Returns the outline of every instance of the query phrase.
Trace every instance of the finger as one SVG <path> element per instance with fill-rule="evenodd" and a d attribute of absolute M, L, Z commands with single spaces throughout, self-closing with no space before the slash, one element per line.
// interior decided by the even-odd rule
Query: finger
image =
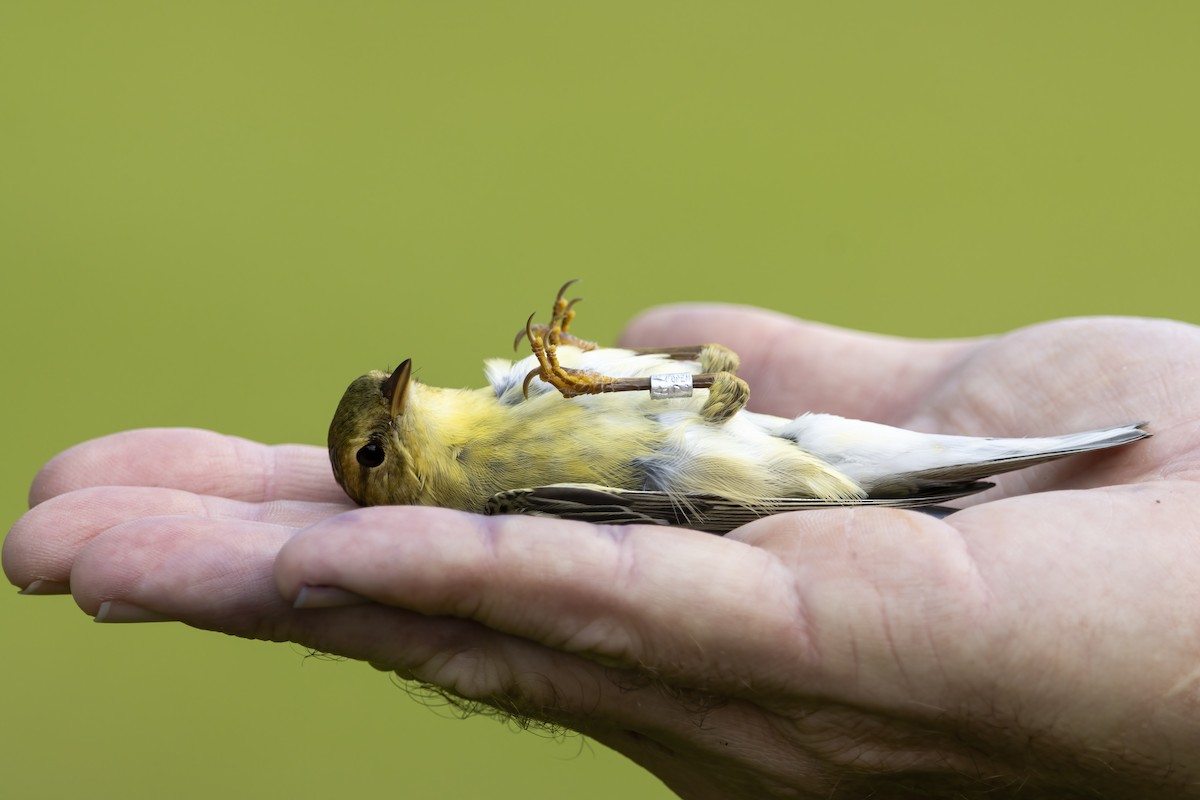
<path fill-rule="evenodd" d="M 80 580 L 78 595 L 84 608 L 95 606 L 96 598 L 118 596 L 139 600 L 144 607 L 170 609 L 173 615 L 203 627 L 264 638 L 289 638 L 332 653 L 340 651 L 321 642 L 339 642 L 348 631 L 357 633 L 356 641 L 362 649 L 356 657 L 367 657 L 380 642 L 403 654 L 398 660 L 382 662 L 388 668 L 410 656 L 421 656 L 420 647 L 433 658 L 415 658 L 419 663 L 413 673 L 453 675 L 462 672 L 482 681 L 480 687 L 502 685 L 479 677 L 481 672 L 513 663 L 516 674 L 531 678 L 527 686 L 545 686 L 553 709 L 564 695 L 584 697 L 589 693 L 571 685 L 595 682 L 602 692 L 606 686 L 597 680 L 596 666 L 568 654 L 547 653 L 553 661 L 526 660 L 523 654 L 536 652 L 537 643 L 504 636 L 495 631 L 484 631 L 480 639 L 470 635 L 481 628 L 469 620 L 447 620 L 374 606 L 295 612 L 268 591 L 244 591 L 272 583 L 269 566 L 286 560 L 276 549 L 290 537 L 288 531 L 249 527 L 250 523 L 207 522 L 207 526 L 183 524 L 179 517 L 162 520 L 141 520 L 114 528 L 89 546 L 77 569 L 88 578 Z M 835 635 L 849 639 L 864 651 L 892 648 L 898 654 L 912 654 L 910 638 L 901 622 L 916 615 L 923 618 L 925 637 L 943 633 L 954 639 L 963 633 L 957 625 L 946 628 L 955 606 L 925 589 L 928 584 L 915 578 L 931 577 L 912 572 L 912 564 L 922 563 L 923 558 L 913 558 L 899 570 L 897 582 L 923 603 L 893 605 L 890 591 L 863 592 L 844 574 L 833 575 L 833 583 L 841 588 L 842 598 L 832 595 L 812 605 L 819 616 L 854 618 L 854 606 L 873 601 L 885 624 L 874 628 L 836 626 Z M 944 700 L 935 707 L 919 695 L 909 691 L 912 680 L 928 676 L 957 678 L 975 699 L 993 713 L 1012 707 L 1006 698 L 995 699 L 992 683 L 1012 677 L 1019 681 L 1029 674 L 1020 662 L 1029 661 L 1032 655 L 1010 645 L 1010 637 L 988 654 L 990 660 L 975 664 L 975 669 L 965 673 L 954 670 L 961 666 L 950 652 L 939 652 L 933 662 L 910 661 L 900 665 L 910 669 L 906 676 L 901 669 L 895 686 L 881 688 L 871 672 L 854 663 L 842 670 L 843 684 L 866 698 L 877 688 L 889 689 L 907 709 L 925 707 L 935 716 L 953 715 L 958 709 Z M 754 751 L 760 743 L 757 735 L 744 736 L 741 719 L 732 724 L 721 708 L 711 715 L 703 711 L 681 716 L 676 708 L 671 723 L 648 723 L 657 732 L 673 725 L 681 731 L 685 720 L 692 726 L 692 735 L 678 734 L 680 739 L 693 745 L 691 750 L 676 746 L 673 751 L 696 755 L 696 741 L 707 739 L 708 754 L 729 754 L 742 745 Z M 864 547 L 872 540 L 851 529 L 838 536 L 825 535 L 826 547 L 849 542 L 840 552 L 844 559 L 860 562 L 867 571 L 896 574 L 896 565 L 890 558 L 904 551 Z M 1029 596 L 1015 623 L 1024 628 L 1034 623 L 1035 632 L 1044 634 L 1046 609 L 1032 589 L 1057 581 L 1038 574 L 1022 587 Z M 1083 646 L 1079 652 L 1084 662 L 1095 655 L 1095 645 L 1127 653 L 1118 640 L 1106 643 L 1103 632 L 1080 624 L 1073 618 L 1066 620 Z M 637 742 L 638 725 L 630 725 L 633 736 L 611 731 L 602 738 L 643 763 L 654 763 L 656 747 Z M 760 546 L 777 546 L 787 542 L 807 553 L 807 545 L 822 543 L 818 536 L 805 543 L 772 526 L 762 525 L 746 533 L 747 538 L 758 538 Z M 998 549 L 997 570 L 1023 572 L 1031 565 L 1045 569 L 1056 566 L 1024 552 Z M 762 680 L 759 672 L 741 669 L 741 684 L 761 702 L 771 702 L 770 680 Z M 1080 587 L 1088 586 L 1086 567 L 1056 588 L 1069 609 L 1077 604 Z M 761 717 L 755 719 L 767 745 L 796 744 L 781 726 Z M 602 727 L 628 709 L 613 709 L 605 693 L 594 706 L 600 716 L 595 724 Z M 1018 707 L 1025 725 L 1000 726 L 1001 730 L 1012 728 L 1026 747 L 1031 715 L 1047 703 L 1038 703 L 1039 708 Z M 1056 657 L 1049 662 L 1033 662 L 1038 669 L 1054 668 L 1074 651 L 1075 641 L 1051 651 Z M 818 713 L 817 730 L 810 731 L 810 743 L 818 748 L 838 731 L 822 730 Z M 810 577 L 817 583 L 826 573 L 823 552 L 818 546 Z M 690 598 L 689 610 L 697 614 L 711 613 L 706 606 L 722 597 Z M 812 697 L 814 688 L 805 682 L 810 673 L 799 663 L 796 677 L 805 686 L 802 695 Z M 874 537 L 877 542 L 904 545 L 893 525 L 885 537 Z M 1045 530 L 1032 530 L 1022 543 L 1033 547 L 1045 537 Z M 538 530 L 542 542 L 545 534 L 564 535 L 569 528 L 587 528 L 579 525 Z M 1129 619 L 1130 624 L 1136 623 L 1153 650 L 1155 634 L 1137 620 Z M 1078 706 L 1108 707 L 1091 693 Z M 665 735 L 660 741 L 658 759 L 675 742 Z M 674 602 L 673 590 L 655 592 L 659 601 Z M 637 691 L 623 694 L 637 702 L 654 699 Z M 1045 694 L 1047 674 L 1038 672 L 1037 687 Z M 1095 520 L 1087 519 L 1080 535 L 1093 533 Z M 530 577 L 536 577 L 546 564 L 532 563 Z M 810 515 L 789 515 L 794 519 L 835 516 L 825 513 Z M 1127 709 L 1118 709 L 1112 715 L 1128 721 Z M 425 510 L 429 514 L 462 517 L 467 515 Z M 686 785 L 685 778 L 676 774 L 671 785 Z M 730 707 L 739 712 L 747 710 L 748 704 L 734 703 Z M 541 606 L 556 606 L 544 596 L 539 598 Z M 668 759 L 656 771 L 665 772 L 673 759 Z M 893 515 L 864 515 L 877 521 Z M 994 730 L 990 714 L 980 716 Z M 773 672 L 777 665 L 768 661 L 763 666 Z M 413 651 L 404 650 L 408 642 L 417 642 Z M 905 739 L 905 754 L 911 753 L 911 742 Z M 846 609 L 840 599 L 851 600 L 849 613 Z M 788 707 L 806 711 L 791 700 Z M 1070 549 L 1078 549 L 1073 542 L 1062 543 Z M 918 529 L 914 537 L 919 545 L 922 538 Z M 325 522 L 326 533 L 332 530 L 331 521 Z M 481 614 L 488 609 L 485 603 L 478 608 Z M 731 737 L 726 730 L 734 730 L 740 735 Z M 1110 617 L 1101 615 L 1095 618 L 1106 622 Z M 409 534 L 421 526 L 409 525 Z M 1056 563 L 1066 563 L 1070 558 L 1059 558 Z M 861 725 L 850 733 L 861 734 Z M 1196 599 L 1189 595 L 1184 601 L 1190 603 Z M 771 542 L 772 532 L 781 538 Z M 628 711 L 638 720 L 636 709 Z M 1122 597 L 1120 605 L 1132 598 Z M 953 591 L 949 597 L 960 600 Z M 500 643 L 512 648 L 504 651 Z M 846 694 L 856 700 L 852 690 Z M 921 557 L 932 554 L 922 550 Z M 1092 688 L 1111 689 L 1108 685 Z M 666 713 L 652 715 L 666 718 Z"/>
<path fill-rule="evenodd" d="M 817 543 L 798 576 L 771 551 L 736 540 L 676 529 L 592 526 L 538 518 L 484 517 L 436 509 L 394 508 L 362 509 L 320 522 L 285 544 L 276 567 L 281 594 L 293 598 L 303 585 L 334 585 L 382 603 L 429 614 L 473 618 L 492 628 L 606 664 L 645 669 L 673 683 L 739 695 L 747 692 L 786 693 L 801 683 L 808 694 L 844 681 L 844 674 L 869 669 L 872 658 L 891 658 L 872 625 L 879 590 L 868 582 L 874 573 L 847 571 L 845 541 L 873 548 L 872 565 L 894 559 L 908 563 L 914 585 L 970 583 L 972 573 L 961 564 L 962 549 L 945 546 L 954 533 L 937 521 L 905 512 L 809 512 L 765 520 L 742 530 L 786 530 L 790 539 Z M 813 623 L 816 612 L 827 615 L 839 635 L 861 623 L 865 646 L 851 653 L 835 636 L 817 648 Z M 837 598 L 837 606 L 823 606 L 824 591 Z"/>
<path fill-rule="evenodd" d="M 1133 706 L 1104 704 L 1112 685 L 1087 676 L 1112 675 L 1140 681 L 1138 690 L 1124 693 L 1143 705 L 1167 694 L 1193 671 L 1196 650 L 1191 640 L 1156 644 L 1157 630 L 1127 628 L 1137 620 L 1200 602 L 1190 528 L 1170 518 L 1194 507 L 1195 486 L 1153 492 L 1141 487 L 1050 493 L 968 509 L 951 518 L 960 529 L 912 512 L 877 509 L 802 512 L 764 519 L 723 538 L 681 530 L 596 526 L 544 519 L 482 517 L 444 510 L 394 507 L 359 510 L 325 520 L 287 541 L 276 562 L 280 593 L 293 598 L 303 584 L 337 586 L 378 602 L 429 615 L 458 617 L 602 664 L 652 674 L 673 685 L 760 703 L 832 702 L 927 723 L 944 715 L 989 718 L 1023 697 L 1029 680 L 1045 688 L 1045 700 L 1029 722 L 1048 725 L 1069 715 L 1075 729 L 1112 732 Z M 1138 558 L 1131 558 L 1129 531 L 1143 528 L 1164 531 L 1185 529 L 1187 537 L 1136 545 Z M 1143 664 L 1147 651 L 1162 654 L 1161 663 Z M 1080 624 L 1080 608 L 1088 609 L 1088 625 Z"/>
<path fill-rule="evenodd" d="M 180 490 L 144 487 L 105 486 L 82 489 L 53 497 L 30 510 L 14 524 L 3 544 L 3 564 L 5 573 L 13 584 L 25 590 L 35 583 L 33 593 L 55 593 L 67 591 L 74 562 L 80 550 L 93 539 L 114 526 L 140 518 L 176 515 L 213 519 L 239 519 L 277 524 L 295 528 L 303 527 L 346 509 L 340 504 L 282 501 L 251 503 L 198 495 Z"/>
<path fill-rule="evenodd" d="M 324 651 L 369 661 L 391 669 L 409 670 L 437 658 L 437 644 L 454 653 L 459 639 L 475 629 L 493 635 L 470 621 L 454 620 L 436 636 L 428 637 L 414 656 L 406 658 L 389 643 L 406 641 L 421 617 L 402 610 L 367 604 L 347 608 L 299 610 L 277 592 L 272 567 L 280 549 L 296 530 L 286 525 L 246 520 L 223 520 L 178 515 L 142 518 L 120 524 L 93 537 L 78 553 L 72 576 L 72 593 L 81 609 L 106 621 L 134 621 L 139 611 L 148 619 L 181 621 L 193 626 L 250 638 L 295 642 Z"/>
<path fill-rule="evenodd" d="M 285 499 L 294 499 L 321 502 L 345 502 L 346 497 L 334 479 L 325 449 L 299 445 L 268 446 L 237 437 L 193 429 L 144 429 L 117 433 L 79 444 L 53 457 L 36 476 L 30 492 L 31 506 L 72 490 L 99 485 L 151 486 L 180 489 L 198 494 L 257 502 Z"/>
<path fill-rule="evenodd" d="M 793 731 L 795 720 L 775 714 L 756 703 L 679 690 L 635 672 L 618 670 L 488 628 L 472 620 L 438 617 L 372 604 L 344 608 L 295 610 L 277 594 L 271 571 L 279 549 L 293 534 L 286 526 L 240 520 L 217 520 L 173 516 L 133 520 L 104 532 L 85 547 L 76 566 L 75 596 L 81 607 L 105 621 L 179 620 L 194 626 L 249 638 L 293 641 L 316 650 L 361 659 L 409 678 L 440 686 L 461 697 L 494 705 L 503 714 L 546 721 L 581 731 L 655 771 L 669 785 L 686 794 L 715 792 L 723 796 L 762 796 L 758 776 L 763 762 L 773 765 L 767 788 L 817 781 L 823 796 L 834 790 L 822 760 L 825 752 L 844 750 L 834 720 L 817 708 L 809 730 Z M 927 762 L 940 769 L 949 761 L 943 753 L 933 759 L 908 747 L 902 756 L 905 767 Z M 964 767 L 978 766 L 978 754 L 973 752 Z M 787 708 L 801 714 L 794 701 Z M 856 737 L 863 725 L 855 719 Z"/>
<path fill-rule="evenodd" d="M 1200 384 L 1186 379 L 1200 358 L 1200 328 L 1168 321 L 1127 318 L 1082 318 L 1051 321 L 1015 331 L 989 342 L 950 374 L 932 393 L 913 423 L 953 432 L 987 430 L 993 435 L 1041 435 L 1147 420 L 1156 434 L 1181 425 L 1189 427 L 1189 438 L 1179 440 L 1184 449 L 1193 449 L 1197 403 L 1200 399 Z"/>
<path fill-rule="evenodd" d="M 648 746 L 643 738 L 676 743 L 695 738 L 697 710 L 644 679 L 498 632 L 470 620 L 430 616 L 373 604 L 342 608 L 298 610 L 278 594 L 272 572 L 278 550 L 294 533 L 288 526 L 255 521 L 173 516 L 140 519 L 118 525 L 89 540 L 77 559 L 73 584 L 75 599 L 84 611 L 107 621 L 181 621 L 193 626 L 248 638 L 295 642 L 310 648 L 370 662 L 378 668 L 397 671 L 404 677 L 434 684 L 464 698 L 489 703 L 505 712 L 555 722 L 633 749 Z M 724 708 L 718 711 L 733 723 L 747 715 Z M 762 729 L 765 742 L 773 731 Z"/>
<path fill-rule="evenodd" d="M 633 319 L 622 337 L 623 344 L 642 346 L 693 344 L 711 342 L 722 344 L 737 352 L 743 362 L 739 373 L 752 387 L 751 404 L 756 410 L 790 416 L 802 411 L 822 411 L 893 424 L 904 419 L 927 392 L 979 342 L 975 341 L 918 341 L 845 330 L 801 320 L 760 309 L 722 305 L 676 305 L 652 309 Z"/>

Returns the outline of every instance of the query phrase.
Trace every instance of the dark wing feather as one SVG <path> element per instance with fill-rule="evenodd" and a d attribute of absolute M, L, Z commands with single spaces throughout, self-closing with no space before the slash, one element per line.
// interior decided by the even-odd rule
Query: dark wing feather
<path fill-rule="evenodd" d="M 865 506 L 903 508 L 929 507 L 990 488 L 994 484 L 978 482 L 946 488 L 939 488 L 900 498 L 868 498 L 846 501 L 805 498 L 767 498 L 751 506 L 713 495 L 670 495 L 665 492 L 630 490 L 586 484 L 560 484 L 503 491 L 490 498 L 484 510 L 488 514 L 524 514 L 555 517 L 599 524 L 646 524 L 669 525 L 722 534 L 765 516 L 806 509 Z M 945 516 L 950 510 L 929 508 L 934 515 Z"/>

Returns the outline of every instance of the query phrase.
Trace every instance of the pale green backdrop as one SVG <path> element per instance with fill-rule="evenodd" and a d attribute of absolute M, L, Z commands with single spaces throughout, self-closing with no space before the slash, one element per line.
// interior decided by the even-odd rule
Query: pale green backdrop
<path fill-rule="evenodd" d="M 579 332 L 608 341 L 639 308 L 671 300 L 724 300 L 760 304 L 833 323 L 921 337 L 984 334 L 1063 315 L 1114 313 L 1199 319 L 1200 151 L 1200 3 L 625 3 L 22 2 L 0 1 L 0 229 L 5 457 L 0 465 L 2 521 L 18 518 L 34 471 L 56 451 L 84 439 L 139 425 L 200 425 L 271 442 L 320 442 L 343 385 L 359 373 L 412 357 L 428 383 L 477 383 L 482 358 L 505 353 L 515 329 L 568 277 L 582 277 Z M 10 797 L 663 797 L 659 783 L 597 744 L 514 732 L 495 722 L 429 711 L 364 664 L 307 660 L 296 647 L 233 640 L 176 625 L 96 626 L 66 598 L 23 598 L 0 596 L 0 792 Z"/>

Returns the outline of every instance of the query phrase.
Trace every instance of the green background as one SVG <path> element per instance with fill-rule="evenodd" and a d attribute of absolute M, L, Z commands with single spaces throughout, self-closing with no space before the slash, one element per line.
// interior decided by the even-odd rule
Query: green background
<path fill-rule="evenodd" d="M 544 312 L 562 280 L 582 277 L 579 333 L 609 341 L 638 309 L 670 300 L 726 300 L 763 305 L 831 323 L 913 336 L 982 335 L 1062 315 L 1119 313 L 1198 320 L 1200 225 L 1199 3 L 1003 3 L 254 3 L 9 2 L 0 2 L 0 243 L 5 439 L 0 498 L 5 523 L 23 513 L 29 481 L 43 461 L 74 442 L 134 426 L 205 426 L 265 441 L 321 443 L 339 393 L 356 374 L 412 357 L 427 383 L 477 385 L 481 359 L 502 354 L 530 311 Z M 297 647 L 239 641 L 174 625 L 96 626 L 65 598 L 22 598 L 0 597 L 0 783 L 6 796 L 172 797 L 279 796 L 658 797 L 659 783 L 601 746 L 428 710 L 364 664 L 306 659 Z"/>

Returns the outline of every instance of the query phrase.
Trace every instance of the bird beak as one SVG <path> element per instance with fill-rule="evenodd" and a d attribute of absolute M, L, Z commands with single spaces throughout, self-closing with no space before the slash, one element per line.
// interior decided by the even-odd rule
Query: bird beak
<path fill-rule="evenodd" d="M 392 418 L 394 419 L 403 413 L 411 374 L 411 359 L 405 359 L 383 383 L 381 387 L 381 392 L 384 398 L 390 401 Z"/>

